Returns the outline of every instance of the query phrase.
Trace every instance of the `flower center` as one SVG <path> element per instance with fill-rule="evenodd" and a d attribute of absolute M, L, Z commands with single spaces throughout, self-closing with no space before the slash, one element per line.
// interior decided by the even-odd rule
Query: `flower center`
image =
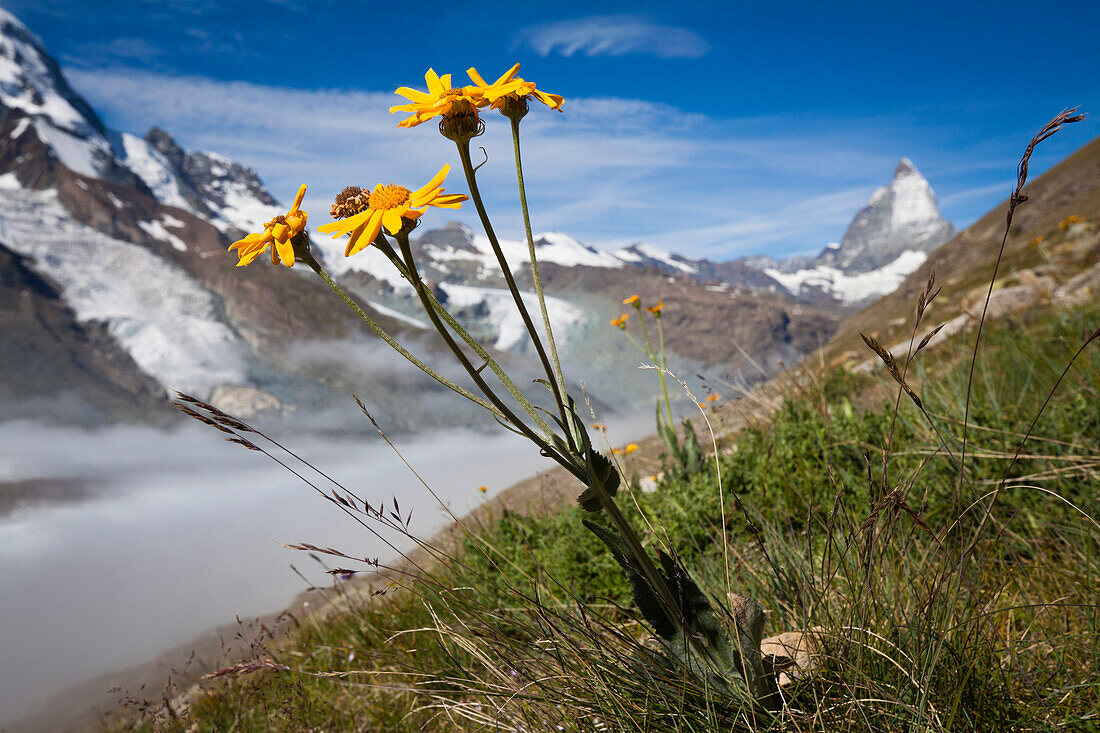
<path fill-rule="evenodd" d="M 369 199 L 369 208 L 376 210 L 386 210 L 396 208 L 406 203 L 411 193 L 409 189 L 391 184 L 376 189 L 371 192 Z"/>

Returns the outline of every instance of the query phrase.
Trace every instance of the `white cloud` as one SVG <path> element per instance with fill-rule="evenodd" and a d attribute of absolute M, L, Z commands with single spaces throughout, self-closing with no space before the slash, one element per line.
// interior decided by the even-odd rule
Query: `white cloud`
<path fill-rule="evenodd" d="M 588 56 L 618 56 L 630 54 L 650 54 L 662 58 L 697 58 L 707 53 L 711 47 L 701 35 L 689 29 L 658 24 L 643 17 L 632 15 L 604 15 L 536 25 L 523 29 L 516 40 L 519 45 L 526 45 L 543 57 L 555 52 L 567 57 L 578 53 Z"/>
<path fill-rule="evenodd" d="M 893 154 L 874 155 L 850 147 L 864 142 L 859 135 L 840 135 L 797 121 L 715 120 L 662 104 L 633 99 L 568 98 L 564 115 L 535 108 L 523 126 L 525 171 L 535 230 L 561 230 L 601 248 L 647 240 L 687 254 L 721 258 L 768 248 L 815 249 L 839 237 L 851 216 L 897 163 Z M 410 130 L 398 129 L 387 108 L 396 101 L 392 93 L 343 90 L 304 90 L 122 69 L 67 69 L 72 82 L 115 127 L 140 134 L 154 124 L 169 130 L 185 148 L 217 151 L 255 169 L 275 196 L 287 202 L 301 183 L 309 184 L 305 207 L 323 224 L 333 195 L 345 186 L 391 181 L 418 187 L 448 161 L 453 167 L 447 190 L 465 192 L 453 145 L 436 133 L 432 123 Z M 488 161 L 478 178 L 500 234 L 513 237 L 521 236 L 509 131 L 498 115 L 489 115 L 486 135 L 475 141 L 475 162 L 481 159 L 480 145 L 488 151 Z M 471 210 L 433 215 L 424 226 L 437 226 L 454 217 L 474 227 L 477 218 Z"/>

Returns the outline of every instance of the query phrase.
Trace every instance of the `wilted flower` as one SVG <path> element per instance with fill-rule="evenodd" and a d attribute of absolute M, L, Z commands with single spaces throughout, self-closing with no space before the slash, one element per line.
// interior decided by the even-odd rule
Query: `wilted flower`
<path fill-rule="evenodd" d="M 291 240 L 306 229 L 307 213 L 299 209 L 307 187 L 304 183 L 299 189 L 290 210 L 284 215 L 277 216 L 265 224 L 262 233 L 251 233 L 242 239 L 235 242 L 227 249 L 230 251 L 237 250 L 239 258 L 237 266 L 246 266 L 271 246 L 272 263 L 276 264 L 280 261 L 287 267 L 291 267 L 295 260 L 294 250 Z"/>
<path fill-rule="evenodd" d="M 429 206 L 456 209 L 469 197 L 461 194 L 445 194 L 442 185 L 449 171 L 449 165 L 445 165 L 428 184 L 414 191 L 392 184 L 378 185 L 367 195 L 364 189 L 350 187 L 341 192 L 333 206 L 333 214 L 347 217 L 318 227 L 319 232 L 332 233 L 333 239 L 350 233 L 345 256 L 357 253 L 374 241 L 383 226 L 391 234 L 397 235 L 408 222 L 415 222 Z"/>
<path fill-rule="evenodd" d="M 663 309 L 663 301 L 660 299 L 658 299 L 657 304 L 651 307 L 646 307 L 646 310 L 652 314 L 656 317 L 660 317 L 661 310 Z"/>

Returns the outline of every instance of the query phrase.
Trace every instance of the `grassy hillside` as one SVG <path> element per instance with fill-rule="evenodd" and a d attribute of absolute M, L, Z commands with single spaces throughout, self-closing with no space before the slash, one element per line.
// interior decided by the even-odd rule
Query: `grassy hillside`
<path fill-rule="evenodd" d="M 1016 462 L 1011 456 L 1059 374 L 1100 316 L 1092 306 L 1072 312 L 1051 311 L 994 325 L 987 334 L 972 410 L 968 467 L 961 489 L 954 466 L 957 444 L 946 451 L 926 418 L 907 401 L 895 412 L 893 388 L 874 378 L 835 371 L 793 386 L 774 418 L 751 425 L 733 442 L 719 446 L 722 494 L 713 462 L 694 472 L 668 467 L 655 494 L 633 491 L 626 505 L 653 545 L 667 538 L 703 587 L 720 596 L 727 588 L 758 599 L 768 611 L 766 633 L 821 627 L 820 671 L 792 692 L 780 720 L 753 722 L 717 704 L 653 661 L 648 629 L 633 610 L 626 582 L 606 549 L 580 523 L 580 509 L 568 507 L 525 515 L 508 513 L 469 529 L 472 534 L 430 570 L 371 586 L 337 585 L 330 595 L 334 611 L 303 618 L 295 635 L 260 651 L 250 663 L 190 691 L 179 717 L 146 718 L 140 730 L 728 730 L 734 727 L 841 730 L 1003 730 L 1095 725 L 1100 716 L 1100 531 L 1094 520 L 1100 467 L 1100 361 L 1087 351 L 1070 371 Z M 925 358 L 918 371 L 924 405 L 940 432 L 955 433 L 965 388 L 966 339 L 958 336 Z M 1008 481 L 984 527 L 973 503 L 1007 475 Z"/>

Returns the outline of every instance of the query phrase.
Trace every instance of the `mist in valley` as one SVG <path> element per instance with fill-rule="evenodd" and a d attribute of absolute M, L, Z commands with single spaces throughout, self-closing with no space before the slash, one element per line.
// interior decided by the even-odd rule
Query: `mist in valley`
<path fill-rule="evenodd" d="M 33 490 L 0 515 L 0 659 L 0 724 L 27 714 L 54 693 L 97 674 L 141 662 L 216 625 L 281 609 L 308 584 L 290 568 L 291 563 L 316 586 L 333 583 L 320 565 L 304 553 L 286 549 L 277 544 L 303 542 L 336 547 L 354 556 L 392 556 L 392 551 L 296 477 L 265 456 L 222 440 L 223 434 L 193 423 L 167 430 L 129 425 L 92 430 L 16 421 L 0 424 L 0 487 L 58 485 L 72 488 L 66 495 L 35 499 Z M 510 434 L 481 434 L 465 429 L 442 430 L 394 437 L 398 449 L 458 516 L 516 481 L 553 465 L 522 439 Z M 445 513 L 387 445 L 376 438 L 322 438 L 305 431 L 289 434 L 284 425 L 280 438 L 288 447 L 373 504 L 398 498 L 403 514 L 412 510 L 412 530 L 423 537 L 446 524 Z M 648 432 L 651 416 L 612 420 L 611 439 L 619 442 Z"/>

